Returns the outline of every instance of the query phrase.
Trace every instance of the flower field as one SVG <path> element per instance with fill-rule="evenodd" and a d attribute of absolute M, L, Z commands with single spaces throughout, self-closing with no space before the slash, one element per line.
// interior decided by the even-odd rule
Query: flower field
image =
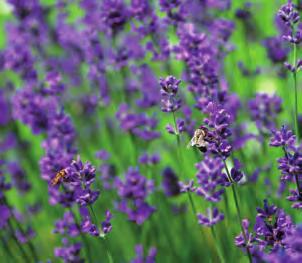
<path fill-rule="evenodd" d="M 135 263 L 246 262 L 298 263 L 302 261 L 302 53 L 302 0 L 296 0 L 94 0 L 0 0 L 0 262 Z"/>

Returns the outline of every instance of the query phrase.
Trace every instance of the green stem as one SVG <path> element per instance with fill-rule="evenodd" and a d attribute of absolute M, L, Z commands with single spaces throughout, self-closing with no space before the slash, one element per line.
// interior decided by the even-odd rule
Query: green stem
<path fill-rule="evenodd" d="M 11 233 L 13 239 L 16 244 L 21 252 L 22 256 L 23 255 L 25 263 L 26 262 L 30 262 L 29 258 L 22 246 L 19 242 L 15 234 L 15 232 L 11 223 L 11 220 L 9 220 L 8 223 L 9 229 Z"/>
<path fill-rule="evenodd" d="M 194 214 L 195 217 L 197 214 L 196 208 L 194 202 L 194 200 L 193 199 L 190 191 L 188 191 L 188 195 L 190 204 L 192 208 L 192 210 Z"/>
<path fill-rule="evenodd" d="M 224 258 L 219 245 L 217 245 L 221 243 L 219 241 L 216 234 L 215 227 L 213 226 L 211 227 L 211 231 L 214 241 L 215 239 L 216 247 L 215 245 L 217 252 L 217 254 L 219 258 L 220 262 L 225 262 Z"/>
<path fill-rule="evenodd" d="M 295 43 L 293 45 L 293 62 L 294 70 L 293 74 L 294 88 L 294 93 L 295 101 L 294 105 L 295 123 L 295 131 L 297 136 L 297 140 L 299 140 L 300 136 L 299 134 L 298 117 L 298 97 L 297 80 L 297 73 L 296 69 L 297 63 L 297 47 Z"/>
<path fill-rule="evenodd" d="M 108 261 L 109 263 L 113 263 L 113 261 L 114 263 L 113 258 L 108 248 L 107 241 L 106 242 L 106 237 L 101 238 L 104 240 L 105 248 L 108 259 Z M 93 209 L 93 206 L 91 205 L 89 205 L 89 209 L 93 217 L 93 220 L 96 227 L 98 226 L 97 222 L 97 218 Z"/>
<path fill-rule="evenodd" d="M 14 263 L 15 257 L 13 253 L 10 248 L 11 247 L 7 244 L 7 240 L 5 240 L 5 239 L 2 235 L 1 238 L 1 242 L 2 242 L 5 253 L 7 253 L 10 259 L 11 258 L 13 261 Z"/>
<path fill-rule="evenodd" d="M 3 197 L 3 200 L 6 205 L 9 209 L 10 213 L 12 216 L 12 218 L 15 222 L 15 224 L 18 229 L 21 233 L 21 234 L 25 236 L 26 235 L 18 221 L 18 220 L 14 214 L 14 213 L 11 207 L 6 198 L 7 197 Z M 31 241 L 32 240 L 28 240 L 27 244 L 29 247 L 31 253 L 36 263 L 37 262 L 39 261 L 38 258 L 36 251 Z"/>
<path fill-rule="evenodd" d="M 224 164 L 228 179 L 231 184 L 232 192 L 235 204 L 237 215 L 243 236 L 246 244 L 248 242 L 246 234 L 242 225 L 242 219 L 241 212 L 238 199 L 237 192 L 235 187 L 234 182 L 232 178 L 228 168 L 224 159 L 223 160 Z M 252 262 L 252 257 L 249 249 L 247 246 L 247 252 L 249 260 L 249 262 Z"/>
<path fill-rule="evenodd" d="M 183 163 L 182 153 L 181 148 L 181 144 L 179 131 L 177 126 L 176 117 L 174 112 L 172 112 L 173 114 L 173 119 L 175 132 L 177 141 L 178 155 L 180 171 L 180 177 L 183 177 L 181 176 L 182 172 L 181 167 Z"/>
<path fill-rule="evenodd" d="M 109 263 L 113 263 L 114 261 L 112 256 L 108 247 L 108 244 L 105 236 L 103 239 L 104 240 L 104 244 L 108 260 Z"/>
<path fill-rule="evenodd" d="M 98 225 L 97 222 L 97 218 L 94 212 L 93 208 L 91 204 L 88 205 L 90 206 L 88 206 L 93 218 L 93 220 L 92 220 L 97 228 Z"/>
<path fill-rule="evenodd" d="M 76 216 L 71 207 L 70 206 L 69 210 L 72 215 L 74 218 L 76 226 L 77 227 L 79 232 L 84 245 L 86 249 L 86 255 L 89 263 L 93 262 L 92 259 L 89 245 L 88 244 L 87 240 L 84 234 L 81 230 L 80 227 L 80 225 Z"/>

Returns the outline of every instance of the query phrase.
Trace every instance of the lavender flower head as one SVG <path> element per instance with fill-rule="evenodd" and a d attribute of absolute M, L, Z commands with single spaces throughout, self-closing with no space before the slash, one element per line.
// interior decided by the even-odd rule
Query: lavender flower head
<path fill-rule="evenodd" d="M 283 210 L 278 208 L 274 205 L 269 205 L 267 200 L 264 200 L 264 208 L 257 208 L 258 213 L 256 217 L 256 221 L 254 227 L 254 233 L 249 233 L 248 229 L 249 225 L 249 220 L 242 220 L 243 228 L 245 232 L 245 239 L 243 233 L 235 238 L 235 244 L 239 247 L 246 248 L 250 248 L 251 254 L 260 252 L 269 254 L 274 252 L 280 249 L 287 249 L 286 241 L 286 237 L 294 231 L 294 226 L 289 215 L 285 214 Z"/>
<path fill-rule="evenodd" d="M 84 206 L 90 205 L 95 202 L 99 195 L 99 191 L 94 191 L 90 189 L 92 184 L 95 180 L 95 173 L 96 169 L 91 164 L 87 162 L 84 165 L 78 156 L 78 160 L 73 160 L 70 166 L 66 168 L 66 178 L 63 180 L 66 182 L 66 186 L 69 187 L 74 188 L 75 200 L 79 205 Z"/>
<path fill-rule="evenodd" d="M 287 4 L 281 6 L 281 7 L 278 12 L 278 15 L 287 26 L 291 27 L 298 22 L 300 18 L 297 10 L 295 10 L 295 6 L 293 4 L 291 0 L 289 0 Z"/>
<path fill-rule="evenodd" d="M 181 99 L 177 96 L 179 84 L 181 83 L 181 80 L 177 80 L 174 76 L 169 76 L 164 79 L 161 78 L 159 82 L 159 83 L 161 87 L 161 91 L 160 89 L 162 99 L 161 102 L 161 108 L 163 112 L 174 112 L 178 110 L 181 106 Z"/>
<path fill-rule="evenodd" d="M 293 149 L 296 142 L 296 137 L 290 129 L 283 125 L 280 130 L 276 130 L 272 131 L 272 136 L 270 142 L 270 146 L 275 147 L 282 147 L 286 148 Z"/>
<path fill-rule="evenodd" d="M 197 214 L 198 222 L 198 223 L 207 227 L 211 227 L 224 219 L 224 215 L 218 211 L 218 210 L 216 207 L 212 209 L 208 208 L 207 210 L 207 214 L 205 215 L 204 215 L 200 213 Z"/>
<path fill-rule="evenodd" d="M 108 209 L 105 214 L 105 220 L 101 223 L 102 231 L 101 236 L 103 236 L 103 237 L 112 231 L 112 227 L 111 223 L 112 215 L 110 211 Z"/>
<path fill-rule="evenodd" d="M 301 192 L 300 194 L 298 190 L 291 189 L 290 192 L 290 194 L 287 198 L 288 201 L 293 202 L 292 206 L 291 207 L 295 209 L 302 209 L 302 197 Z"/>
<path fill-rule="evenodd" d="M 297 10 L 295 4 L 294 6 L 290 0 L 289 0 L 287 4 L 283 5 L 279 10 L 278 15 L 281 20 L 285 25 L 286 28 L 287 26 L 287 32 L 284 32 L 283 36 L 282 36 L 284 40 L 290 43 L 295 44 L 300 44 L 302 41 L 302 29 L 301 22 L 296 28 L 296 24 L 299 22 L 300 18 L 298 10 Z M 301 66 L 301 65 L 298 61 L 298 65 L 290 65 L 289 63 L 285 63 L 286 67 L 293 72 L 297 71 Z"/>
<path fill-rule="evenodd" d="M 196 190 L 196 193 L 204 198 L 208 201 L 213 202 L 219 202 L 224 191 L 224 186 L 226 183 L 226 178 L 222 171 L 224 165 L 220 157 L 213 158 L 206 156 L 202 162 L 196 164 L 198 171 L 196 176 L 198 181 L 198 186 Z"/>
<path fill-rule="evenodd" d="M 138 169 L 129 168 L 125 176 L 125 181 L 123 181 L 119 178 L 116 179 L 116 186 L 118 194 L 122 200 L 117 204 L 117 208 L 122 212 L 128 215 L 129 220 L 141 224 L 151 216 L 156 209 L 149 205 L 146 201 L 148 194 L 152 192 L 154 187 L 153 181 L 149 181 L 143 176 L 139 173 Z"/>
<path fill-rule="evenodd" d="M 265 49 L 266 47 L 267 54 L 270 60 L 275 64 L 279 63 L 283 63 L 287 60 L 290 49 L 287 47 L 279 36 L 275 37 L 272 37 L 265 39 L 264 43 Z"/>
<path fill-rule="evenodd" d="M 74 237 L 78 236 L 80 234 L 79 229 L 75 222 L 75 219 L 72 213 L 70 212 L 65 212 L 63 218 L 56 221 L 55 226 L 54 233 L 58 233 L 62 235 L 66 235 L 65 234 L 69 236 Z"/>

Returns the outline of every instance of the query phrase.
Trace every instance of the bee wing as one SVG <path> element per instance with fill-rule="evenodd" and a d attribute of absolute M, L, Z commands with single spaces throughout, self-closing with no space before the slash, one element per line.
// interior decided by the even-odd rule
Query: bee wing
<path fill-rule="evenodd" d="M 196 145 L 197 141 L 196 136 L 193 136 L 189 143 L 187 144 L 187 148 L 194 147 L 192 146 Z"/>

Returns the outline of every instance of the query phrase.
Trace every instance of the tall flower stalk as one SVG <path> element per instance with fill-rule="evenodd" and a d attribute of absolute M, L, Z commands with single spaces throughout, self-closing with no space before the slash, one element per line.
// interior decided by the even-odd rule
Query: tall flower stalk
<path fill-rule="evenodd" d="M 285 41 L 289 42 L 292 46 L 293 52 L 292 56 L 293 56 L 292 64 L 286 62 L 285 65 L 288 70 L 292 73 L 293 80 L 294 98 L 294 123 L 295 131 L 298 141 L 300 137 L 299 133 L 298 118 L 298 96 L 297 77 L 297 73 L 300 69 L 302 65 L 301 60 L 297 61 L 297 45 L 302 42 L 302 38 L 301 25 L 299 13 L 294 4 L 289 0 L 288 3 L 282 6 L 281 7 L 278 12 L 278 15 L 284 24 L 285 28 L 286 28 L 284 33 L 282 36 Z"/>
<path fill-rule="evenodd" d="M 231 184 L 231 186 L 233 197 L 235 203 L 236 211 L 239 223 L 241 227 L 243 236 L 246 243 L 248 242 L 247 237 L 244 229 L 241 223 L 242 221 L 241 211 L 240 208 L 238 196 L 236 186 L 234 185 L 234 181 L 232 177 L 225 161 L 224 160 L 224 164 L 228 179 Z M 252 258 L 251 253 L 249 248 L 247 246 L 247 252 L 249 260 L 249 262 L 252 262 Z"/>

